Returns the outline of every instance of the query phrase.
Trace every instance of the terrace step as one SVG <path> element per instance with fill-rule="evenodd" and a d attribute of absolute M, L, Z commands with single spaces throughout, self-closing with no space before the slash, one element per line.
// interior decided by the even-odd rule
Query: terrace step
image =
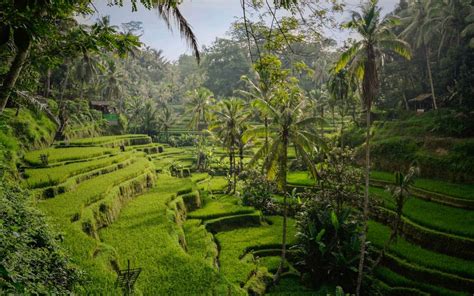
<path fill-rule="evenodd" d="M 426 282 L 449 289 L 464 292 L 474 293 L 474 280 L 436 270 L 431 269 L 411 263 L 405 261 L 390 253 L 386 253 L 382 261 L 383 265 L 393 271 L 408 277 L 411 279 L 422 282 Z"/>
<path fill-rule="evenodd" d="M 260 226 L 262 223 L 262 213 L 258 211 L 253 213 L 228 216 L 226 216 L 219 218 L 207 220 L 203 223 L 209 232 L 214 233 L 225 231 L 233 230 L 239 228 Z"/>
<path fill-rule="evenodd" d="M 459 236 L 445 233 L 422 226 L 415 223 L 405 217 L 402 217 L 401 226 L 403 235 L 407 240 L 419 245 L 424 248 L 455 257 L 471 260 L 474 260 L 474 239 Z M 393 224 L 396 214 L 394 211 L 381 207 L 377 207 L 371 213 L 372 218 L 377 221 L 389 226 Z"/>
<path fill-rule="evenodd" d="M 441 204 L 449 206 L 471 210 L 474 210 L 474 200 L 464 199 L 454 197 L 443 194 L 430 191 L 419 188 L 413 187 L 411 189 L 411 194 L 416 197 L 422 199 L 435 202 Z M 371 179 L 371 186 L 378 187 L 384 187 L 393 184 L 389 181 L 381 180 Z"/>
<path fill-rule="evenodd" d="M 431 284 L 429 281 L 425 280 L 422 281 L 414 280 L 401 274 L 399 274 L 383 266 L 379 266 L 375 271 L 375 276 L 382 284 L 381 288 L 383 295 L 423 295 L 446 296 L 446 295 L 453 296 L 467 296 L 471 294 L 464 291 L 455 291 Z"/>
<path fill-rule="evenodd" d="M 93 146 L 108 147 L 118 147 L 122 145 L 129 146 L 136 145 L 140 145 L 152 143 L 152 141 L 150 137 L 146 135 L 134 134 L 128 135 L 108 136 L 89 138 L 85 138 L 59 142 L 56 146 L 63 147 L 89 147 Z"/>
<path fill-rule="evenodd" d="M 134 163 L 138 159 L 134 158 L 130 158 L 118 163 L 113 164 L 108 166 L 99 168 L 86 172 L 68 178 L 65 182 L 52 186 L 45 187 L 41 188 L 35 190 L 35 196 L 42 198 L 52 198 L 58 195 L 58 194 L 62 194 L 75 189 L 79 184 L 87 180 L 88 180 L 123 169 Z"/>

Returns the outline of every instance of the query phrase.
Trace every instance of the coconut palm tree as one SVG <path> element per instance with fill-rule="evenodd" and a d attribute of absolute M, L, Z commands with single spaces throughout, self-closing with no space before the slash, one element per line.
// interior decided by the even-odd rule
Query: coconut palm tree
<path fill-rule="evenodd" d="M 199 130 L 208 123 L 210 114 L 209 111 L 211 105 L 214 100 L 214 95 L 208 88 L 201 87 L 191 92 L 188 92 L 188 99 L 185 104 L 186 109 L 189 115 L 191 113 L 191 119 L 189 123 L 189 127 Z"/>
<path fill-rule="evenodd" d="M 266 169 L 267 177 L 272 179 L 276 179 L 279 189 L 283 194 L 287 195 L 287 176 L 288 148 L 293 145 L 298 154 L 307 166 L 314 178 L 316 178 L 317 174 L 311 155 L 317 146 L 324 147 L 324 140 L 315 132 L 314 127 L 319 121 L 319 117 L 307 117 L 305 110 L 307 103 L 298 87 L 290 82 L 289 82 L 277 92 L 275 100 L 271 103 L 258 98 L 256 102 L 268 115 L 270 119 L 270 123 L 268 127 L 269 139 L 268 153 L 264 154 L 265 146 L 261 147 L 256 153 L 248 165 L 254 165 L 258 160 L 263 158 L 263 164 Z M 280 265 L 276 274 L 274 280 L 278 281 L 283 269 L 286 258 L 286 227 L 287 223 L 286 214 L 286 198 L 284 198 L 284 211 L 281 260 Z M 265 129 L 262 127 L 255 127 L 246 133 L 245 138 L 253 137 L 254 138 L 260 137 L 265 135 Z"/>
<path fill-rule="evenodd" d="M 252 81 L 248 76 L 242 76 L 241 79 L 243 81 L 247 84 L 248 90 L 239 90 L 236 92 L 243 96 L 249 100 L 254 100 L 258 99 L 262 100 L 266 102 L 270 102 L 273 97 L 273 92 L 274 86 L 268 85 L 265 81 L 260 79 L 259 73 L 256 73 L 257 78 L 256 82 Z M 268 147 L 268 128 L 269 120 L 268 116 L 262 108 L 258 111 L 265 128 L 265 138 L 264 147 Z M 267 153 L 266 149 L 264 153 Z"/>
<path fill-rule="evenodd" d="M 403 11 L 401 20 L 402 24 L 407 25 L 400 35 L 403 39 L 408 41 L 412 44 L 414 49 L 422 49 L 424 53 L 426 61 L 426 65 L 433 103 L 433 108 L 437 110 L 437 102 L 435 92 L 430 59 L 431 49 L 430 44 L 433 39 L 433 37 L 439 34 L 439 27 L 435 25 L 435 19 L 430 12 L 432 1 L 428 0 L 415 0 L 410 3 L 406 10 Z"/>
<path fill-rule="evenodd" d="M 6 39 L 5 44 L 11 37 L 14 41 L 15 49 L 14 58 L 6 74 L 0 89 L 0 114 L 2 113 L 8 101 L 23 67 L 32 48 L 45 37 L 54 35 L 58 29 L 58 22 L 65 19 L 71 19 L 73 15 L 80 13 L 88 13 L 89 11 L 85 5 L 78 5 L 74 2 L 69 2 L 65 4 L 59 5 L 55 2 L 48 2 L 48 4 L 27 4 L 23 2 L 19 5 L 13 2 L 6 2 L 1 4 L 0 11 L 8 13 L 2 18 L 8 21 L 4 24 L 2 23 L 2 32 L 10 31 L 10 28 L 15 28 Z M 198 62 L 200 61 L 199 46 L 198 48 L 197 39 L 190 25 L 180 11 L 178 6 L 180 2 L 175 0 L 140 0 L 144 7 L 148 9 L 155 8 L 170 29 L 174 21 L 181 35 L 187 42 L 191 48 Z M 118 47 L 118 52 L 121 52 L 120 47 L 124 40 L 129 39 L 126 34 L 122 34 L 122 38 L 118 38 L 113 44 Z M 123 1 L 113 1 L 112 5 L 123 5 Z M 279 5 L 285 8 L 288 4 L 284 3 Z M 137 1 L 132 1 L 135 10 Z M 45 15 L 49 16 L 47 18 L 43 17 Z M 21 9 L 17 9 L 20 5 Z"/>
<path fill-rule="evenodd" d="M 158 116 L 157 121 L 158 119 L 158 124 L 161 131 L 165 133 L 165 140 L 168 141 L 168 136 L 169 138 L 168 132 L 169 128 L 175 124 L 176 120 L 172 111 L 167 105 L 164 105 L 162 111 Z"/>
<path fill-rule="evenodd" d="M 210 128 L 211 130 L 215 131 L 217 136 L 226 148 L 228 150 L 229 160 L 229 175 L 233 178 L 232 189 L 230 185 L 229 188 L 235 193 L 236 185 L 236 179 L 238 171 L 236 163 L 236 151 L 242 141 L 242 129 L 249 115 L 245 108 L 245 104 L 243 100 L 235 98 L 231 98 L 220 101 L 214 113 L 214 117 L 213 122 Z"/>
<path fill-rule="evenodd" d="M 352 93 L 354 92 L 357 86 L 354 78 L 344 69 L 338 72 L 331 71 L 332 73 L 327 84 L 330 95 L 331 95 L 333 104 L 339 109 L 339 113 L 341 122 L 341 147 L 344 147 L 343 139 L 342 135 L 344 130 L 344 118 L 347 114 L 349 110 L 350 103 Z"/>
<path fill-rule="evenodd" d="M 362 11 L 361 13 L 353 11 L 352 16 L 352 20 L 345 24 L 345 27 L 356 31 L 361 38 L 352 44 L 340 57 L 335 67 L 336 72 L 340 71 L 345 68 L 362 81 L 362 97 L 363 103 L 366 113 L 366 147 L 365 164 L 366 168 L 365 177 L 365 187 L 363 207 L 363 218 L 364 220 L 361 241 L 361 248 L 356 293 L 359 296 L 363 276 L 364 262 L 366 250 L 366 243 L 367 225 L 369 206 L 369 185 L 370 163 L 370 128 L 371 122 L 370 117 L 371 107 L 378 94 L 379 86 L 378 62 L 386 51 L 392 51 L 407 59 L 411 58 L 409 45 L 405 41 L 398 39 L 391 29 L 399 23 L 397 19 L 390 17 L 381 19 L 381 10 L 378 6 L 378 0 L 371 0 L 361 7 Z"/>

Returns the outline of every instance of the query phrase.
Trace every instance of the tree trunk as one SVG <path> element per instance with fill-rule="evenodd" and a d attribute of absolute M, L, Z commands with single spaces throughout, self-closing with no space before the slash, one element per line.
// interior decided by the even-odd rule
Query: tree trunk
<path fill-rule="evenodd" d="M 228 187 L 228 192 L 230 193 L 232 190 L 232 182 L 233 166 L 233 148 L 232 145 L 229 149 L 229 178 L 230 176 Z"/>
<path fill-rule="evenodd" d="M 435 95 L 434 86 L 432 75 L 432 72 L 430 64 L 429 55 L 429 50 L 425 45 L 425 50 L 426 62 L 429 79 L 431 90 L 432 97 L 433 103 L 433 107 L 436 111 L 438 109 Z"/>
<path fill-rule="evenodd" d="M 45 82 L 44 89 L 44 93 L 43 93 L 45 98 L 48 98 L 50 93 L 51 83 L 51 70 L 49 67 L 47 70 Z"/>
<path fill-rule="evenodd" d="M 233 148 L 234 155 L 233 158 L 233 189 L 232 193 L 234 193 L 235 195 L 236 190 L 237 174 L 237 166 L 235 152 L 235 148 Z"/>
<path fill-rule="evenodd" d="M 362 84 L 362 88 L 365 110 L 366 108 L 366 147 L 365 164 L 366 168 L 365 175 L 365 188 L 363 204 L 363 228 L 361 238 L 360 255 L 356 291 L 356 295 L 359 296 L 364 274 L 364 268 L 366 248 L 367 230 L 367 223 L 369 214 L 369 210 L 370 162 L 370 137 L 371 115 L 371 106 L 377 95 L 379 84 L 377 71 L 375 50 L 372 45 L 369 45 L 367 49 L 367 59 L 364 66 L 365 70 Z"/>
<path fill-rule="evenodd" d="M 6 106 L 12 91 L 15 86 L 17 80 L 24 64 L 29 53 L 31 44 L 30 42 L 22 49 L 18 49 L 18 50 L 8 72 L 7 73 L 3 81 L 3 85 L 0 89 L 0 114 L 2 114 Z"/>
<path fill-rule="evenodd" d="M 408 101 L 406 97 L 405 92 L 402 93 L 405 106 L 406 110 L 409 111 L 409 106 Z"/>
<path fill-rule="evenodd" d="M 341 121 L 341 132 L 340 130 L 341 136 L 341 148 L 344 148 L 344 139 L 343 135 L 344 129 L 344 116 Z"/>
<path fill-rule="evenodd" d="M 370 105 L 368 105 L 366 113 L 366 148 L 365 163 L 366 167 L 365 176 L 365 189 L 364 193 L 363 214 L 363 227 L 361 239 L 360 256 L 359 264 L 358 269 L 358 275 L 357 282 L 356 295 L 360 295 L 360 290 L 363 278 L 363 273 L 365 256 L 366 248 L 367 226 L 367 222 L 369 213 L 369 194 L 370 166 L 370 128 L 371 124 L 370 115 Z"/>
<path fill-rule="evenodd" d="M 243 166 L 244 150 L 244 146 L 241 144 L 239 148 L 239 156 L 240 160 L 239 161 L 239 173 L 243 171 Z"/>
<path fill-rule="evenodd" d="M 274 283 L 278 283 L 279 280 L 283 271 L 285 260 L 286 262 L 286 251 L 287 229 L 287 188 L 286 183 L 287 183 L 286 179 L 287 175 L 287 158 L 289 137 L 288 130 L 283 131 L 283 145 L 280 157 L 280 166 L 279 170 L 281 186 L 280 190 L 281 189 L 284 195 L 284 208 L 283 219 L 282 240 L 281 259 L 279 267 L 275 275 L 274 279 Z"/>

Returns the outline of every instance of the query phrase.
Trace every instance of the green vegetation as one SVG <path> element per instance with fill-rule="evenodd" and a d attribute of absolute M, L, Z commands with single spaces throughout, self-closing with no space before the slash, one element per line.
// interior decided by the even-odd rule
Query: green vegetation
<path fill-rule="evenodd" d="M 441 254 L 424 249 L 414 244 L 408 242 L 402 238 L 398 238 L 396 242 L 392 245 L 390 247 L 389 251 L 398 257 L 402 258 L 407 261 L 432 269 L 458 275 L 467 278 L 474 278 L 474 264 L 470 261 L 457 258 Z M 376 222 L 370 221 L 369 224 L 369 239 L 380 249 L 388 238 L 391 230 L 388 227 Z"/>
<path fill-rule="evenodd" d="M 426 201 L 416 198 L 409 198 L 404 209 L 404 216 L 414 222 L 432 229 L 438 230 L 442 232 L 454 234 L 470 238 L 474 238 L 474 230 L 472 226 L 474 222 L 474 213 L 471 211 L 442 205 Z M 375 196 L 380 197 L 384 202 L 384 206 L 392 209 L 396 208 L 394 202 L 389 193 L 383 189 L 377 188 L 371 188 L 371 193 Z"/>
<path fill-rule="evenodd" d="M 137 19 L 123 24 L 115 17 L 101 16 L 94 22 L 86 21 L 99 12 L 92 1 L 1 1 L 0 13 L 0 294 L 79 295 L 130 294 L 145 295 L 417 295 L 472 295 L 474 289 L 474 70 L 474 2 L 462 0 L 405 0 L 388 7 L 377 0 L 363 0 L 357 8 L 347 1 L 260 0 L 244 1 L 226 35 L 199 49 L 197 35 L 180 9 L 185 1 L 159 0 L 108 1 L 99 14 L 107 15 L 111 6 L 140 10 L 154 10 L 169 28 L 175 26 L 193 53 L 175 59 L 140 41 L 149 24 Z M 117 278 L 128 265 L 142 270 L 133 287 L 116 287 Z M 353 32 L 350 38 L 339 43 L 326 33 L 335 27 Z M 209 15 L 216 14 L 217 5 L 204 6 Z"/>
<path fill-rule="evenodd" d="M 435 180 L 423 178 L 420 178 L 415 181 L 415 187 L 429 191 L 444 194 L 446 195 L 464 199 L 474 199 L 474 185 L 470 184 L 456 184 L 440 180 Z M 371 178 L 384 181 L 393 182 L 394 178 L 393 174 L 387 172 L 377 171 L 371 171 Z"/>
<path fill-rule="evenodd" d="M 50 164 L 54 164 L 58 162 L 77 161 L 100 156 L 112 153 L 117 150 L 108 148 L 96 147 L 92 147 L 87 149 L 81 148 L 50 148 L 39 150 L 32 151 L 25 154 L 25 160 L 30 164 L 34 166 L 47 166 Z M 46 154 L 47 161 L 43 162 L 41 156 Z"/>

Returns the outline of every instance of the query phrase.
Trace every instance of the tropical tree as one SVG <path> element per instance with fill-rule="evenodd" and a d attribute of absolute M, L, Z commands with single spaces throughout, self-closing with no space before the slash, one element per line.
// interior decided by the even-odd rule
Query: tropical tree
<path fill-rule="evenodd" d="M 376 267 L 380 263 L 384 256 L 388 248 L 393 241 L 397 238 L 400 231 L 404 206 L 410 195 L 411 189 L 419 172 L 419 168 L 413 164 L 408 170 L 406 175 L 399 171 L 395 172 L 394 177 L 394 184 L 389 185 L 387 189 L 388 189 L 392 196 L 394 200 L 396 207 L 395 211 L 396 213 L 396 218 L 393 223 L 391 235 L 385 244 L 378 257 L 373 264 L 372 269 Z"/>
<path fill-rule="evenodd" d="M 159 124 L 158 117 L 158 111 L 154 103 L 150 100 L 149 100 L 144 103 L 144 104 L 142 109 L 140 113 L 140 126 L 141 132 L 151 135 L 155 134 L 157 132 Z"/>
<path fill-rule="evenodd" d="M 357 85 L 355 80 L 347 71 L 343 69 L 335 73 L 333 72 L 327 84 L 328 89 L 332 99 L 332 104 L 338 109 L 340 117 L 341 125 L 341 147 L 344 147 L 343 139 L 342 135 L 344 131 L 344 117 L 348 114 L 350 106 L 352 105 L 352 97 L 353 93 L 356 89 Z"/>
<path fill-rule="evenodd" d="M 210 112 L 209 108 L 214 100 L 214 96 L 212 92 L 206 88 L 201 87 L 191 92 L 188 92 L 188 99 L 185 103 L 186 111 L 187 109 L 188 114 L 191 114 L 191 119 L 189 123 L 190 127 L 196 130 L 200 130 L 203 126 L 208 124 Z"/>
<path fill-rule="evenodd" d="M 425 56 L 426 65 L 433 103 L 433 108 L 437 110 L 437 102 L 435 92 L 430 58 L 431 50 L 431 44 L 433 39 L 439 32 L 439 27 L 435 25 L 435 18 L 429 13 L 432 2 L 428 0 L 416 0 L 411 2 L 404 12 L 405 14 L 401 19 L 401 23 L 405 25 L 405 29 L 401 32 L 400 36 L 411 43 L 414 49 L 422 49 Z"/>
<path fill-rule="evenodd" d="M 103 77 L 103 96 L 105 100 L 110 102 L 115 101 L 122 112 L 125 108 L 125 100 L 123 97 L 123 89 L 124 75 L 118 68 L 116 63 L 111 59 L 108 63 L 108 67 L 107 71 Z"/>
<path fill-rule="evenodd" d="M 270 104 L 272 101 L 279 85 L 283 83 L 288 74 L 288 70 L 281 70 L 281 61 L 275 55 L 265 55 L 254 65 L 256 80 L 254 83 L 248 76 L 242 76 L 241 78 L 247 85 L 248 90 L 238 90 L 237 93 L 245 97 L 249 100 L 253 100 L 254 102 L 263 101 Z M 265 158 L 268 152 L 267 150 L 269 146 L 269 135 L 268 131 L 269 123 L 269 115 L 265 107 L 258 103 L 254 105 L 264 125 L 264 150 L 263 150 Z"/>
<path fill-rule="evenodd" d="M 263 158 L 263 165 L 269 179 L 276 179 L 279 189 L 283 194 L 287 194 L 287 176 L 288 148 L 293 145 L 298 154 L 307 166 L 315 179 L 317 175 L 316 169 L 312 161 L 311 155 L 316 147 L 314 146 L 324 147 L 324 141 L 312 128 L 319 119 L 315 117 L 306 117 L 304 110 L 307 103 L 303 96 L 302 90 L 298 88 L 296 79 L 289 79 L 286 84 L 282 84 L 275 94 L 275 100 L 271 103 L 257 98 L 256 103 L 260 108 L 264 110 L 271 120 L 268 128 L 269 138 L 268 149 L 264 144 L 255 154 L 249 165 L 255 164 L 257 160 Z M 284 215 L 283 226 L 282 252 L 280 265 L 275 277 L 275 281 L 279 280 L 286 258 L 286 215 Z M 246 132 L 246 138 L 250 137 L 257 138 L 265 135 L 265 127 L 256 127 Z M 284 200 L 284 207 L 287 208 L 286 197 Z M 264 152 L 268 150 L 268 154 Z"/>
<path fill-rule="evenodd" d="M 231 190 L 235 193 L 238 169 L 236 163 L 236 150 L 238 150 L 242 141 L 242 130 L 246 120 L 248 117 L 248 113 L 245 109 L 245 104 L 243 100 L 235 98 L 221 100 L 214 112 L 214 118 L 210 129 L 216 132 L 217 137 L 219 138 L 221 142 L 227 149 L 229 158 L 229 176 L 233 177 L 232 188 L 229 182 L 229 191 Z"/>
<path fill-rule="evenodd" d="M 369 187 L 370 165 L 370 132 L 371 120 L 370 115 L 372 103 L 374 102 L 378 94 L 379 84 L 378 63 L 386 51 L 392 51 L 407 59 L 411 58 L 409 45 L 405 41 L 398 39 L 391 29 L 400 22 L 392 17 L 381 18 L 381 10 L 378 6 L 378 0 L 371 0 L 361 7 L 362 11 L 361 13 L 353 11 L 352 16 L 352 20 L 345 24 L 346 28 L 355 30 L 361 38 L 352 44 L 340 57 L 335 67 L 335 71 L 338 72 L 347 67 L 349 72 L 360 80 L 362 85 L 362 93 L 361 95 L 366 113 L 366 128 L 365 183 L 365 187 L 363 207 L 363 217 L 364 221 L 361 242 L 360 256 L 356 294 L 360 296 L 360 288 L 362 283 L 366 248 L 367 225 L 369 206 Z"/>
<path fill-rule="evenodd" d="M 0 8 L 2 12 L 2 19 L 0 23 L 0 28 L 2 35 L 0 46 L 11 40 L 13 41 L 13 59 L 3 80 L 0 90 L 0 113 L 2 113 L 11 95 L 23 67 L 32 48 L 39 45 L 48 37 L 57 36 L 56 41 L 64 37 L 59 33 L 60 27 L 58 23 L 67 20 L 71 20 L 76 14 L 89 14 L 93 12 L 90 1 L 71 1 L 67 2 L 56 0 L 45 3 L 39 3 L 28 1 L 1 1 Z M 189 24 L 182 14 L 178 7 L 180 1 L 172 0 L 162 0 L 156 1 L 140 0 L 144 7 L 148 9 L 156 8 L 161 18 L 171 27 L 171 21 L 174 20 L 182 36 L 188 43 L 199 62 L 200 56 L 196 38 Z M 119 55 L 127 51 L 125 45 L 132 33 L 119 34 L 111 37 L 109 46 L 117 48 Z M 133 11 L 137 9 L 137 0 L 132 0 Z M 123 1 L 113 1 L 112 5 L 123 5 Z"/>
<path fill-rule="evenodd" d="M 172 111 L 167 105 L 164 105 L 157 119 L 160 131 L 165 133 L 165 140 L 168 141 L 169 136 L 168 132 L 169 128 L 173 126 L 174 123 L 175 125 L 176 119 Z"/>

